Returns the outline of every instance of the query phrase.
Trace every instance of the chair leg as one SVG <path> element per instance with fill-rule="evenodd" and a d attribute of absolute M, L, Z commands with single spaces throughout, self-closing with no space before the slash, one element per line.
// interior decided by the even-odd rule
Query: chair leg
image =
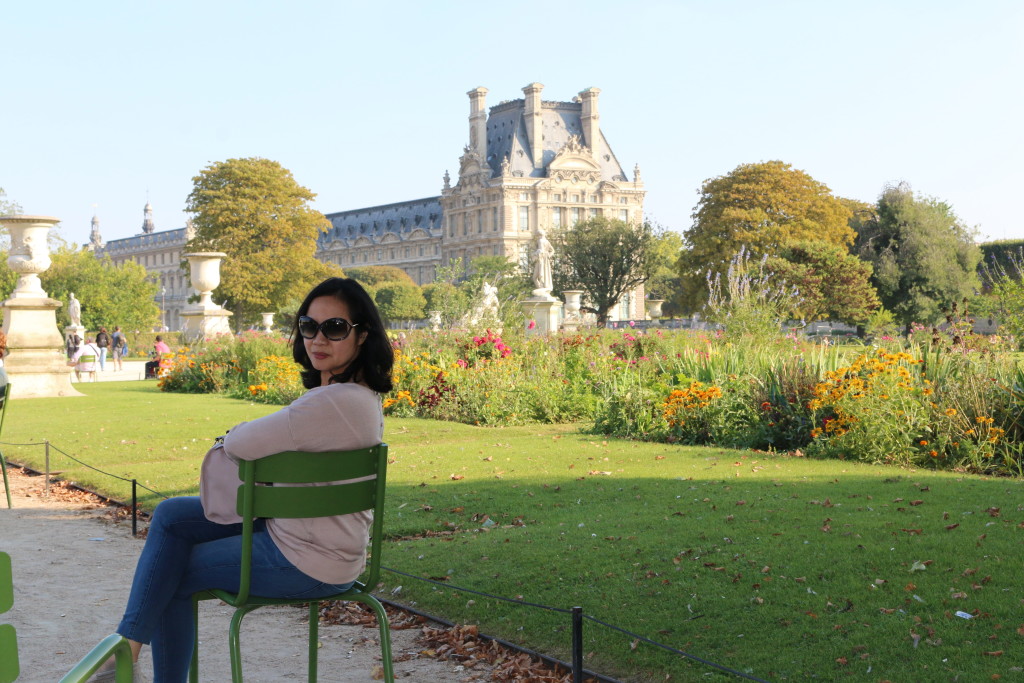
<path fill-rule="evenodd" d="M 382 604 L 373 597 L 367 594 L 368 599 L 360 601 L 372 608 L 377 617 L 379 628 L 383 670 L 385 683 L 394 683 L 394 673 L 393 668 L 389 621 L 385 609 Z"/>
<path fill-rule="evenodd" d="M 242 665 L 240 649 L 240 627 L 242 619 L 246 614 L 258 608 L 258 605 L 240 607 L 236 609 L 233 615 L 230 623 L 229 638 L 229 645 L 232 675 L 232 683 L 243 683 L 242 670 Z"/>
<path fill-rule="evenodd" d="M 6 461 L 1 451 L 0 454 L 0 471 L 2 471 L 2 475 L 8 508 L 12 508 L 12 501 L 8 476 L 6 470 Z"/>
<path fill-rule="evenodd" d="M 199 645 L 198 628 L 198 620 L 199 600 L 194 596 L 193 603 L 194 638 L 192 658 L 189 673 L 189 683 L 198 683 L 198 676 L 199 660 L 198 649 Z"/>
<path fill-rule="evenodd" d="M 309 603 L 309 626 L 308 683 L 317 683 L 318 653 L 318 649 L 319 601 Z"/>

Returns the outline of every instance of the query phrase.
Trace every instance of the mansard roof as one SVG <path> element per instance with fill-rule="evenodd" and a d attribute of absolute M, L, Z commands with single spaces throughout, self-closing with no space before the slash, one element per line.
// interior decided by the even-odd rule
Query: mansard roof
<path fill-rule="evenodd" d="M 360 237 L 366 237 L 376 242 L 388 234 L 392 234 L 404 240 L 416 229 L 428 231 L 441 230 L 443 214 L 438 196 L 421 199 L 325 214 L 333 226 L 328 232 L 320 235 L 319 240 L 321 244 L 336 241 L 353 241 Z"/>
<path fill-rule="evenodd" d="M 111 240 L 106 242 L 103 248 L 97 250 L 98 254 L 106 253 L 113 254 L 151 249 L 185 245 L 187 241 L 184 228 L 147 233 L 137 234 L 131 237 Z"/>
<path fill-rule="evenodd" d="M 557 154 L 569 141 L 572 136 L 583 139 L 582 103 L 545 101 L 541 102 L 541 115 L 543 135 L 543 154 L 541 166 L 534 166 L 531 154 L 525 114 L 525 99 L 515 99 L 492 107 L 487 122 L 487 161 L 494 177 L 500 177 L 502 162 L 507 156 L 512 174 L 528 177 L 546 177 L 548 167 Z M 625 174 L 602 132 L 592 153 L 601 168 L 601 180 L 626 181 Z"/>

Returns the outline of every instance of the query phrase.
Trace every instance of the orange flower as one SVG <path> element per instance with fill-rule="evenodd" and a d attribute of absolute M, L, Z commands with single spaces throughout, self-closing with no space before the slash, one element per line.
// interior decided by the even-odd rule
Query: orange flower
<path fill-rule="evenodd" d="M 921 440 L 919 443 L 919 445 L 923 446 L 927 446 L 929 442 L 925 440 Z"/>

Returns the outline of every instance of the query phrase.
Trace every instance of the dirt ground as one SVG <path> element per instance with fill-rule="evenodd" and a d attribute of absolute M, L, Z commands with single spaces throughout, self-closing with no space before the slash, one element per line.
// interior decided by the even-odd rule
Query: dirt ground
<path fill-rule="evenodd" d="M 12 623 L 16 627 L 22 683 L 56 682 L 102 638 L 113 633 L 122 613 L 136 560 L 144 542 L 131 536 L 130 520 L 116 522 L 110 508 L 83 502 L 81 495 L 69 495 L 53 489 L 49 499 L 43 497 L 42 477 L 28 476 L 10 468 L 13 509 L 7 509 L 5 499 L 0 494 L 0 549 L 11 554 L 15 593 L 14 609 L 0 616 L 0 623 Z M 246 681 L 267 683 L 306 679 L 306 611 L 298 607 L 260 608 L 246 617 L 242 629 L 243 667 Z M 320 626 L 320 671 L 322 680 L 357 682 L 379 681 L 380 654 L 376 627 L 346 626 Z M 460 683 L 490 679 L 477 665 L 472 671 L 458 664 L 424 657 L 415 641 L 419 628 L 392 631 L 396 679 L 418 683 Z M 231 680 L 227 643 L 229 607 L 212 600 L 200 605 L 200 680 L 220 682 Z M 149 649 L 144 647 L 141 661 L 144 681 L 151 681 Z"/>

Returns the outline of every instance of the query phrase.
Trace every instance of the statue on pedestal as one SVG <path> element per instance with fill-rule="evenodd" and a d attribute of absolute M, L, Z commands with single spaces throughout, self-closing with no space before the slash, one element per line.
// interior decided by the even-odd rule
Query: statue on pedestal
<path fill-rule="evenodd" d="M 70 293 L 70 300 L 68 306 L 68 311 L 72 326 L 77 327 L 81 327 L 81 308 L 79 300 L 76 299 L 74 293 Z"/>
<path fill-rule="evenodd" d="M 543 228 L 538 228 L 537 241 L 534 253 L 534 260 L 533 283 L 536 288 L 533 294 L 541 296 L 549 296 L 553 287 L 552 272 L 552 259 L 554 255 L 554 248 L 546 238 L 546 234 Z"/>

